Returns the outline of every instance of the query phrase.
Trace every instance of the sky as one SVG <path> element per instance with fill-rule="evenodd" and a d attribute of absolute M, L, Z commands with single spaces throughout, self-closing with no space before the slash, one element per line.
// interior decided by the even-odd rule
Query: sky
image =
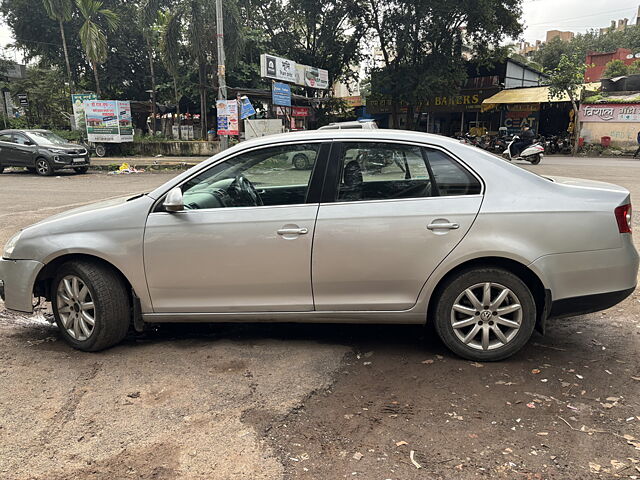
<path fill-rule="evenodd" d="M 609 26 L 611 19 L 629 18 L 630 23 L 635 23 L 638 8 L 640 0 L 631 1 L 627 0 L 523 0 L 523 20 L 526 28 L 522 38 L 532 44 L 537 40 L 544 40 L 546 36 L 546 31 L 555 29 L 563 31 L 584 32 L 590 29 Z M 5 49 L 6 45 L 13 41 L 12 34 L 0 18 L 0 50 L 4 51 L 5 55 L 12 59 L 21 60 L 21 55 L 17 52 Z"/>
<path fill-rule="evenodd" d="M 553 30 L 570 31 L 583 33 L 590 29 L 606 27 L 610 25 L 611 20 L 628 18 L 630 23 L 635 23 L 638 8 L 640 0 L 631 1 L 627 0 L 523 0 L 523 20 L 526 28 L 523 36 L 526 41 L 533 43 L 537 40 L 545 40 L 547 30 Z"/>

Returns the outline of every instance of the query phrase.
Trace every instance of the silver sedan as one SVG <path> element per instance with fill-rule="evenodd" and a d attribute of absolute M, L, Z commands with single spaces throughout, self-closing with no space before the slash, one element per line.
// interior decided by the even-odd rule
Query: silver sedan
<path fill-rule="evenodd" d="M 599 182 L 538 176 L 482 151 L 439 136 L 392 130 L 326 130 L 265 137 L 240 144 L 186 171 L 152 192 L 72 210 L 24 229 L 8 242 L 0 262 L 0 293 L 9 309 L 31 313 L 35 296 L 50 300 L 62 337 L 75 348 L 93 352 L 119 343 L 131 328 L 141 332 L 147 324 L 166 322 L 220 322 L 241 321 L 391 323 L 433 324 L 443 342 L 459 356 L 480 361 L 504 359 L 525 346 L 535 328 L 542 332 L 547 318 L 575 315 L 609 308 L 627 297 L 637 285 L 638 256 L 631 239 L 631 204 L 627 189 Z M 289 160 L 301 151 L 310 161 L 310 169 L 296 169 Z M 380 160 L 373 169 L 357 159 L 363 155 Z"/>

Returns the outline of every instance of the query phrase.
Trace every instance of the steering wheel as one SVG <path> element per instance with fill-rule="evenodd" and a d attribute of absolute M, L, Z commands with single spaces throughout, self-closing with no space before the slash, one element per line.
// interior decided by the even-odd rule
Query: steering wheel
<path fill-rule="evenodd" d="M 252 183 L 243 175 L 239 174 L 229 186 L 229 190 L 235 200 L 243 201 L 244 200 L 248 201 L 249 206 L 262 206 L 263 202 L 256 189 Z"/>

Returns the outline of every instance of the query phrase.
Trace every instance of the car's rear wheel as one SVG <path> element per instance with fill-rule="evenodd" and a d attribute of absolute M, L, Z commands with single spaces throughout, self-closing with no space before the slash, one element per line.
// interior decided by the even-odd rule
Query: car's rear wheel
<path fill-rule="evenodd" d="M 79 174 L 84 174 L 88 172 L 88 167 L 86 166 L 82 166 L 84 167 L 76 167 L 75 166 L 74 171 Z"/>
<path fill-rule="evenodd" d="M 509 357 L 522 348 L 530 338 L 535 327 L 536 307 L 532 293 L 521 279 L 507 270 L 486 267 L 462 271 L 450 279 L 442 289 L 435 311 L 435 327 L 442 341 L 455 353 L 464 358 L 477 361 L 495 361 Z"/>
<path fill-rule="evenodd" d="M 54 174 L 54 170 L 51 164 L 47 159 L 43 158 L 37 158 L 35 169 L 37 174 L 43 176 L 50 176 Z"/>
<path fill-rule="evenodd" d="M 81 261 L 72 261 L 61 265 L 52 284 L 52 303 L 55 320 L 65 341 L 75 348 L 84 351 L 98 351 L 119 343 L 127 334 L 130 322 L 130 302 L 125 285 L 117 273 L 110 267 L 96 263 Z"/>
<path fill-rule="evenodd" d="M 294 166 L 295 169 L 302 170 L 307 169 L 310 167 L 309 162 L 309 160 L 307 156 L 301 153 L 297 153 L 293 158 L 292 162 Z"/>

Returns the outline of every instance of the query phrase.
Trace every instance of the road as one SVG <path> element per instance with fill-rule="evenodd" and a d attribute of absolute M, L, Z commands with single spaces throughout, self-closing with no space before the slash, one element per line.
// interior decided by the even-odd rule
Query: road
<path fill-rule="evenodd" d="M 640 443 L 631 444 L 640 438 L 640 293 L 608 311 L 550 323 L 546 337 L 536 334 L 527 347 L 513 358 L 494 364 L 476 364 L 453 357 L 429 331 L 411 326 L 265 325 L 168 325 L 138 337 L 131 336 L 120 346 L 93 355 L 68 349 L 42 315 L 19 316 L 0 309 L 0 479 L 15 480 L 210 479 L 474 479 L 478 478 L 573 479 L 640 477 Z M 41 178 L 22 173 L 0 174 L 0 244 L 18 229 L 60 211 L 97 200 L 150 190 L 176 173 L 109 175 L 102 173 Z M 609 160 L 546 158 L 540 166 L 523 166 L 540 174 L 572 176 L 615 182 L 628 188 L 640 199 L 640 162 L 623 159 Z"/>

